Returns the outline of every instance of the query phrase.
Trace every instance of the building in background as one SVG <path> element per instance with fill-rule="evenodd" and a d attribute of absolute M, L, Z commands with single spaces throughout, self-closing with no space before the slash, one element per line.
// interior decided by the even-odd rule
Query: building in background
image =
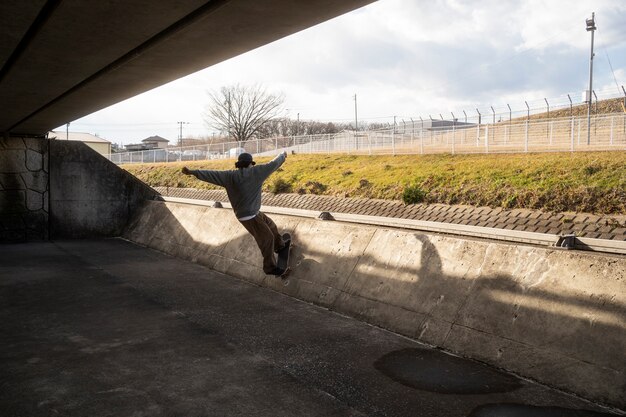
<path fill-rule="evenodd" d="M 166 149 L 168 146 L 169 142 L 170 141 L 166 139 L 159 136 L 152 136 L 142 140 L 142 143 L 146 145 L 149 149 Z"/>
<path fill-rule="evenodd" d="M 103 155 L 107 155 L 111 154 L 111 142 L 107 140 L 88 133 L 76 132 L 54 131 L 50 131 L 48 134 L 48 138 L 52 140 L 60 140 L 81 141 L 97 152 Z"/>
<path fill-rule="evenodd" d="M 140 151 L 156 149 L 168 149 L 169 140 L 166 139 L 159 136 L 152 136 L 142 140 L 141 143 L 133 144 L 129 144 L 125 146 L 126 151 Z"/>

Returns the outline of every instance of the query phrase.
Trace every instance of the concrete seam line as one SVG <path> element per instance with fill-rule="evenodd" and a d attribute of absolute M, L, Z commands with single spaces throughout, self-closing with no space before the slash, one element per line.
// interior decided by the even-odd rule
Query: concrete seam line
<path fill-rule="evenodd" d="M 357 259 L 354 265 L 344 283 L 343 288 L 339 289 L 341 293 L 348 294 L 347 291 L 348 284 L 353 276 L 354 272 L 360 264 L 362 260 L 364 255 L 369 247 L 374 237 L 379 231 L 375 230 L 371 235 L 368 243 L 364 246 L 363 251 L 359 254 Z M 338 298 L 336 298 L 335 301 L 336 302 Z"/>
<path fill-rule="evenodd" d="M 460 316 L 468 301 L 473 294 L 477 283 L 477 279 L 471 279 L 469 287 L 453 318 L 447 333 L 443 341 L 442 340 L 442 345 L 445 345 L 452 332 L 455 325 L 462 327 L 467 327 L 457 323 Z M 493 246 L 493 243 L 488 245 L 483 253 L 482 259 L 480 263 L 479 272 L 476 277 L 480 277 L 482 274 L 483 267 L 488 258 L 489 254 L 488 253 Z M 463 277 L 465 277 L 470 270 L 469 265 Z"/>

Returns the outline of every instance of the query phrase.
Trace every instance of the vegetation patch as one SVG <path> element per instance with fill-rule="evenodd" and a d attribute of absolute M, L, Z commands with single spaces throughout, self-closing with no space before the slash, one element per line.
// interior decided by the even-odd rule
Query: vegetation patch
<path fill-rule="evenodd" d="M 601 214 L 626 214 L 626 151 L 607 152 L 548 153 L 542 154 L 452 155 L 448 154 L 430 155 L 367 156 L 347 155 L 290 155 L 280 171 L 273 174 L 264 186 L 264 190 L 278 193 L 293 192 L 338 196 L 376 198 L 426 203 L 462 204 L 476 206 L 541 209 L 554 212 L 585 212 Z M 216 187 L 179 172 L 185 164 L 191 169 L 233 169 L 233 160 L 161 164 L 121 165 L 127 170 L 151 186 L 183 187 L 208 189 Z M 259 158 L 258 163 L 268 162 L 270 158 Z"/>
<path fill-rule="evenodd" d="M 326 185 L 316 181 L 308 181 L 302 187 L 298 188 L 298 194 L 308 194 L 323 195 L 327 189 Z"/>
<path fill-rule="evenodd" d="M 282 178 L 278 177 L 269 181 L 269 192 L 276 194 L 285 193 L 291 193 L 293 188 L 291 183 Z"/>
<path fill-rule="evenodd" d="M 421 203 L 425 200 L 426 192 L 422 190 L 419 186 L 414 185 L 410 185 L 405 187 L 402 194 L 402 201 L 406 204 L 416 204 Z"/>

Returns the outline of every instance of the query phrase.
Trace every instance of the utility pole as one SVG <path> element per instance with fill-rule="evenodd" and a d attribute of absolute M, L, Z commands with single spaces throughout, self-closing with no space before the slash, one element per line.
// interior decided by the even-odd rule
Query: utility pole
<path fill-rule="evenodd" d="M 595 20 L 595 12 L 593 12 L 591 19 L 586 19 L 586 31 L 591 32 L 591 45 L 589 73 L 589 88 L 586 95 L 588 107 L 587 122 L 588 120 L 587 133 L 587 144 L 590 145 L 590 122 L 592 99 L 592 95 L 593 69 L 594 47 L 594 33 L 596 29 Z"/>
<path fill-rule="evenodd" d="M 70 122 L 67 122 L 66 127 L 66 140 L 69 140 L 69 130 Z"/>
<path fill-rule="evenodd" d="M 354 98 L 355 105 L 354 109 L 355 113 L 355 133 L 358 129 L 358 125 L 357 110 L 357 95 L 355 94 L 353 98 Z"/>
<path fill-rule="evenodd" d="M 182 129 L 184 124 L 189 124 L 189 122 L 186 122 L 181 121 L 177 122 L 179 125 L 179 146 L 182 146 L 183 144 L 183 140 Z"/>

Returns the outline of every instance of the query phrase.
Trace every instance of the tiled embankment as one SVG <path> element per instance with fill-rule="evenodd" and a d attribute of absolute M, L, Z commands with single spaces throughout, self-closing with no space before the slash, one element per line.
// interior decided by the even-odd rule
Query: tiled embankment
<path fill-rule="evenodd" d="M 626 240 L 626 215 L 598 215 L 583 213 L 551 213 L 538 210 L 518 209 L 507 210 L 500 208 L 476 207 L 457 205 L 431 204 L 427 205 L 423 204 L 407 205 L 400 201 L 394 201 L 373 199 L 343 198 L 325 196 L 290 194 L 275 194 L 263 193 L 263 205 L 312 210 L 410 219 L 526 231 L 553 234 L 567 234 L 574 233 L 580 237 L 620 240 Z M 165 196 L 227 202 L 228 198 L 224 190 L 206 190 L 183 188 L 155 187 L 156 190 Z"/>

